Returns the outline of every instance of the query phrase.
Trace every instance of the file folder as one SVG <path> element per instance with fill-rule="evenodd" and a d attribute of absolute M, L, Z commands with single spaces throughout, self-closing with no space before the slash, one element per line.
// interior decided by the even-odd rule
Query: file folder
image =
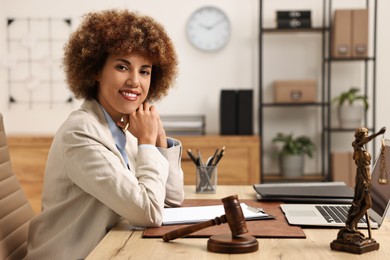
<path fill-rule="evenodd" d="M 237 134 L 240 135 L 252 135 L 253 133 L 253 90 L 239 90 L 237 94 L 237 98 L 238 102 L 237 107 L 238 107 L 237 116 Z"/>
<path fill-rule="evenodd" d="M 352 57 L 360 57 L 362 58 L 367 57 L 368 53 L 368 10 L 366 9 L 357 9 L 352 11 L 352 44 L 351 42 L 352 48 Z"/>
<path fill-rule="evenodd" d="M 221 90 L 220 99 L 220 134 L 223 135 L 235 135 L 237 132 L 237 120 L 236 116 L 237 106 L 237 99 L 236 90 Z"/>
<path fill-rule="evenodd" d="M 221 90 L 220 103 L 220 135 L 253 135 L 253 90 L 247 89 L 245 90 Z"/>
<path fill-rule="evenodd" d="M 352 10 L 344 9 L 335 10 L 332 32 L 332 58 L 349 58 L 352 56 L 351 47 L 351 36 Z"/>

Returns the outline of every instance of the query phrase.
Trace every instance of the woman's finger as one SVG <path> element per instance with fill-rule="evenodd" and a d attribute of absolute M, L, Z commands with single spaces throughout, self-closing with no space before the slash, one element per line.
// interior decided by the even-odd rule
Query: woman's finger
<path fill-rule="evenodd" d="M 150 109 L 150 104 L 148 102 L 144 102 L 143 107 L 144 111 L 149 111 Z"/>

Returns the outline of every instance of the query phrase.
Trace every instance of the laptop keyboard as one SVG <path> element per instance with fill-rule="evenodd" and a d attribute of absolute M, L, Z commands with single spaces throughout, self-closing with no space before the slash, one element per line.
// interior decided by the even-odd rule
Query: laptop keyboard
<path fill-rule="evenodd" d="M 315 206 L 317 209 L 326 220 L 329 223 L 345 223 L 348 215 L 348 211 L 350 207 L 351 206 Z M 358 222 L 361 223 L 366 223 L 365 218 L 363 218 Z"/>

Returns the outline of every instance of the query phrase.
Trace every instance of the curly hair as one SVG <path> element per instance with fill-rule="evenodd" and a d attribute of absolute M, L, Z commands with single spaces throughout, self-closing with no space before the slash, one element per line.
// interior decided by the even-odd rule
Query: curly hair
<path fill-rule="evenodd" d="M 92 99 L 96 98 L 98 91 L 98 84 L 96 80 L 98 74 L 103 67 L 107 58 L 111 54 L 138 54 L 144 56 L 152 61 L 152 68 L 151 83 L 147 99 L 150 101 L 159 99 L 167 94 L 168 90 L 172 85 L 177 75 L 177 71 L 178 59 L 172 42 L 165 30 L 163 26 L 150 17 L 126 10 L 107 10 L 99 12 L 89 13 L 83 16 L 83 21 L 77 30 L 71 34 L 70 38 L 64 49 L 64 57 L 63 62 L 66 79 L 68 86 L 77 99 Z"/>

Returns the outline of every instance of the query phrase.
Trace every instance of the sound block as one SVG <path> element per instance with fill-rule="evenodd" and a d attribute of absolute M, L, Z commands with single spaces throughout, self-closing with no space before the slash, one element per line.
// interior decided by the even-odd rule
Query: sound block
<path fill-rule="evenodd" d="M 210 237 L 208 241 L 207 247 L 208 251 L 217 253 L 236 254 L 247 253 L 254 252 L 258 250 L 258 242 L 255 237 L 248 235 L 243 235 L 238 237 L 234 237 L 230 234 L 221 234 L 215 235 Z"/>
<path fill-rule="evenodd" d="M 344 241 L 337 239 L 330 243 L 330 245 L 331 249 L 339 251 L 342 251 L 357 254 L 361 254 L 373 251 L 379 249 L 379 243 L 378 243 L 373 239 L 367 239 L 366 243 L 364 243 L 359 245 L 357 244 L 347 243 Z"/>

